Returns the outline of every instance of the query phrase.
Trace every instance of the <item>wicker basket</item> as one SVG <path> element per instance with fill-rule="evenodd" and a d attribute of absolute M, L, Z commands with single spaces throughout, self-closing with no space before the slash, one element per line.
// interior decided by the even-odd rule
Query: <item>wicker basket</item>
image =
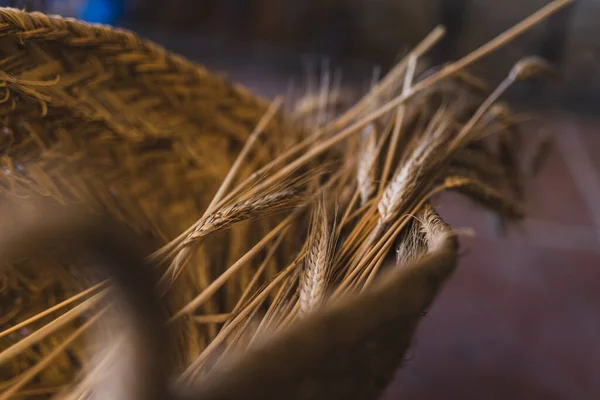
<path fill-rule="evenodd" d="M 127 31 L 0 7 L 0 112 L 2 163 L 0 182 L 2 206 L 19 203 L 23 197 L 72 206 L 119 220 L 150 241 L 151 259 L 170 262 L 160 283 L 174 295 L 169 298 L 179 336 L 172 357 L 184 372 L 179 383 L 192 383 L 236 350 L 243 356 L 231 373 L 204 380 L 204 399 L 281 398 L 376 398 L 388 383 L 404 355 L 419 320 L 457 263 L 456 237 L 433 209 L 431 197 L 444 190 L 458 190 L 496 213 L 504 221 L 521 218 L 522 172 L 516 155 L 522 143 L 516 138 L 518 121 L 506 106 L 495 102 L 509 85 L 547 71 L 547 65 L 536 57 L 516 64 L 502 85 L 493 92 L 462 69 L 496 45 L 437 70 L 421 73 L 415 61 L 442 35 L 437 28 L 359 102 L 338 117 L 339 93 L 330 93 L 329 75 L 324 75 L 320 91 L 296 108 L 297 116 L 276 113 L 279 102 L 270 103 Z M 24 259 L 6 266 L 0 277 L 0 374 L 8 389 L 0 397 L 63 394 L 90 356 L 86 345 L 68 343 L 95 318 L 92 309 L 104 291 L 101 283 L 81 292 L 82 272 L 67 265 L 57 269 L 42 257 L 26 254 Z M 568 2 L 559 0 L 504 35 L 507 41 Z M 213 205 L 232 170 L 241 184 Z M 498 140 L 483 143 L 481 139 L 499 131 Z M 332 224 L 330 212 L 345 210 Z M 60 305 L 62 315 L 56 316 L 53 306 Z M 316 264 L 328 266 L 323 270 L 310 269 Z M 238 166 L 240 152 L 246 160 Z M 388 261 L 397 249 L 397 260 Z"/>

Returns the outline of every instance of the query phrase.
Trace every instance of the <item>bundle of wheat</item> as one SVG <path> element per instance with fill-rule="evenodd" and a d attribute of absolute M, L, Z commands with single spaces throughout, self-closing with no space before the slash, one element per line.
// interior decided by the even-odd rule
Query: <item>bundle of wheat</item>
<path fill-rule="evenodd" d="M 168 329 L 176 333 L 176 347 L 167 347 L 178 374 L 178 388 L 202 381 L 204 398 L 258 398 L 376 398 L 402 360 L 417 323 L 457 261 L 455 235 L 432 207 L 437 194 L 447 189 L 461 192 L 494 211 L 503 220 L 520 219 L 521 172 L 516 157 L 519 145 L 516 129 L 521 119 L 497 100 L 512 83 L 550 72 L 548 65 L 538 57 L 519 60 L 502 84 L 492 91 L 464 69 L 570 2 L 558 0 L 459 61 L 423 73 L 419 58 L 441 38 L 444 29 L 437 28 L 357 103 L 338 113 L 339 95 L 325 75 L 318 92 L 289 115 L 279 112 L 281 98 L 269 104 L 214 76 L 207 71 L 125 31 L 10 9 L 0 9 L 0 80 L 5 91 L 0 106 L 2 129 L 2 199 L 4 207 L 24 197 L 42 198 L 120 220 L 150 241 L 147 260 L 159 266 L 161 295 L 169 301 Z M 110 288 L 69 263 L 54 269 L 58 262 L 32 251 L 2 269 L 0 337 L 0 374 L 4 382 L 0 399 L 36 396 L 89 397 L 99 366 L 121 352 L 118 337 L 102 349 L 100 365 L 80 338 L 91 326 L 100 327 Z"/>

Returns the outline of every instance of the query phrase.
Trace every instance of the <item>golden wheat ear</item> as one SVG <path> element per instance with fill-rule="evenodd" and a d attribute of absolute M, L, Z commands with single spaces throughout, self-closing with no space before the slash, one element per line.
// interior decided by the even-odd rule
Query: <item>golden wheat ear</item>
<path fill-rule="evenodd" d="M 442 285 L 454 270 L 457 260 L 457 243 L 455 237 L 449 234 L 433 249 L 417 262 L 395 269 L 381 278 L 379 284 L 355 297 L 343 298 L 306 317 L 288 330 L 284 331 L 265 344 L 250 350 L 244 355 L 209 373 L 202 382 L 199 390 L 189 399 L 293 399 L 376 399 L 386 387 L 405 355 L 419 320 L 435 298 Z"/>

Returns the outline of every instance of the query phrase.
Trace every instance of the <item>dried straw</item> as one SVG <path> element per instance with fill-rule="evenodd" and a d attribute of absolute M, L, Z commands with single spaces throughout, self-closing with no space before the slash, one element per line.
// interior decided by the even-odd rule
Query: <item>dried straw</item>
<path fill-rule="evenodd" d="M 449 189 L 460 192 L 509 221 L 525 216 L 518 203 L 524 191 L 516 116 L 499 100 L 509 86 L 549 72 L 548 64 L 538 58 L 522 59 L 493 91 L 464 69 L 568 4 L 569 0 L 557 0 L 460 60 L 422 74 L 423 56 L 444 34 L 438 27 L 357 103 L 345 109 L 344 92 L 326 68 L 319 89 L 289 113 L 281 112 L 281 98 L 270 104 L 130 32 L 1 7 L 0 11 L 0 120 L 3 131 L 0 184 L 3 207 L 24 197 L 41 198 L 67 206 L 80 205 L 83 209 L 125 222 L 148 241 L 148 260 L 158 264 L 163 298 L 171 314 L 167 328 L 177 334 L 177 346 L 168 349 L 176 363 L 179 386 L 200 381 L 199 398 L 288 398 L 317 398 L 376 399 L 400 364 L 419 320 L 457 263 L 457 238 L 434 210 L 438 194 Z M 102 321 L 96 302 L 107 295 L 106 285 L 70 263 L 50 268 L 46 258 L 32 255 L 1 270 L 0 304 L 5 311 L 0 322 L 0 375 L 5 382 L 0 398 L 37 391 L 39 382 L 65 396 L 90 397 L 92 384 L 84 372 L 91 371 L 89 350 L 75 338 Z M 101 362 L 120 352 L 109 351 L 99 357 Z M 10 213 L 6 213 L 6 230 L 10 229 Z"/>

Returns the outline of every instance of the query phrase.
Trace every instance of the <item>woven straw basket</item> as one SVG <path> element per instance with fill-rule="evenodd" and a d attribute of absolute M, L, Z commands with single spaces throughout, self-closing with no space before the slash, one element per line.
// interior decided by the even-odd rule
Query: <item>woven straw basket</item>
<path fill-rule="evenodd" d="M 173 344 L 155 343 L 164 331 L 164 319 L 138 339 L 149 346 L 138 371 L 147 379 L 138 388 L 144 399 L 166 399 L 167 373 L 178 376 L 179 388 L 202 382 L 193 399 L 377 399 L 403 360 L 419 320 L 458 261 L 456 235 L 433 209 L 434 195 L 444 190 L 457 190 L 494 212 L 501 222 L 523 218 L 520 206 L 523 173 L 519 160 L 518 117 L 496 100 L 512 84 L 549 71 L 546 62 L 534 57 L 519 62 L 495 91 L 463 69 L 567 4 L 569 0 L 557 0 L 477 51 L 452 64 L 423 72 L 419 59 L 444 33 L 437 28 L 357 103 L 350 106 L 324 73 L 319 91 L 296 104 L 292 113 L 279 112 L 280 99 L 270 103 L 128 31 L 0 7 L 0 209 L 1 215 L 0 254 L 12 253 L 13 236 L 29 239 L 27 224 L 48 221 L 52 216 L 35 212 L 26 220 L 14 209 L 27 198 L 45 205 L 42 210 L 75 209 L 120 222 L 144 240 L 146 260 L 158 265 Z M 121 353 L 112 319 L 99 319 L 98 304 L 108 290 L 92 273 L 60 258 L 42 256 L 31 246 L 14 259 L 4 259 L 0 277 L 0 398 L 89 398 L 106 359 Z M 97 347 L 78 339 L 92 323 L 116 344 Z M 68 250 L 69 242 L 58 234 L 47 238 L 61 250 Z M 147 312 L 142 304 L 131 320 L 143 320 Z M 68 240 L 81 241 L 73 232 Z"/>
<path fill-rule="evenodd" d="M 163 244 L 185 230 L 201 216 L 240 149 L 266 110 L 269 103 L 219 78 L 203 68 L 140 38 L 131 32 L 42 14 L 2 8 L 0 12 L 0 52 L 2 171 L 0 182 L 2 202 L 14 201 L 24 197 L 41 196 L 51 198 L 62 204 L 80 204 L 123 221 L 140 233 L 156 238 L 154 244 Z M 2 279 L 0 328 L 4 329 L 47 308 L 76 290 L 68 276 L 44 273 L 44 266 L 26 264 L 10 270 Z M 64 329 L 47 342 L 12 363 L 1 367 L 3 380 L 14 377 L 32 365 L 62 339 Z M 46 369 L 41 380 L 46 385 L 59 383 L 72 374 L 74 367 L 66 355 Z M 266 145 L 253 150 L 248 168 L 274 151 Z M 14 343 L 14 337 L 2 337 L 0 349 Z M 277 123 L 273 121 L 267 129 L 277 130 Z M 200 288 L 192 285 L 186 289 L 196 291 Z M 202 277 L 204 284 L 209 277 Z"/>

